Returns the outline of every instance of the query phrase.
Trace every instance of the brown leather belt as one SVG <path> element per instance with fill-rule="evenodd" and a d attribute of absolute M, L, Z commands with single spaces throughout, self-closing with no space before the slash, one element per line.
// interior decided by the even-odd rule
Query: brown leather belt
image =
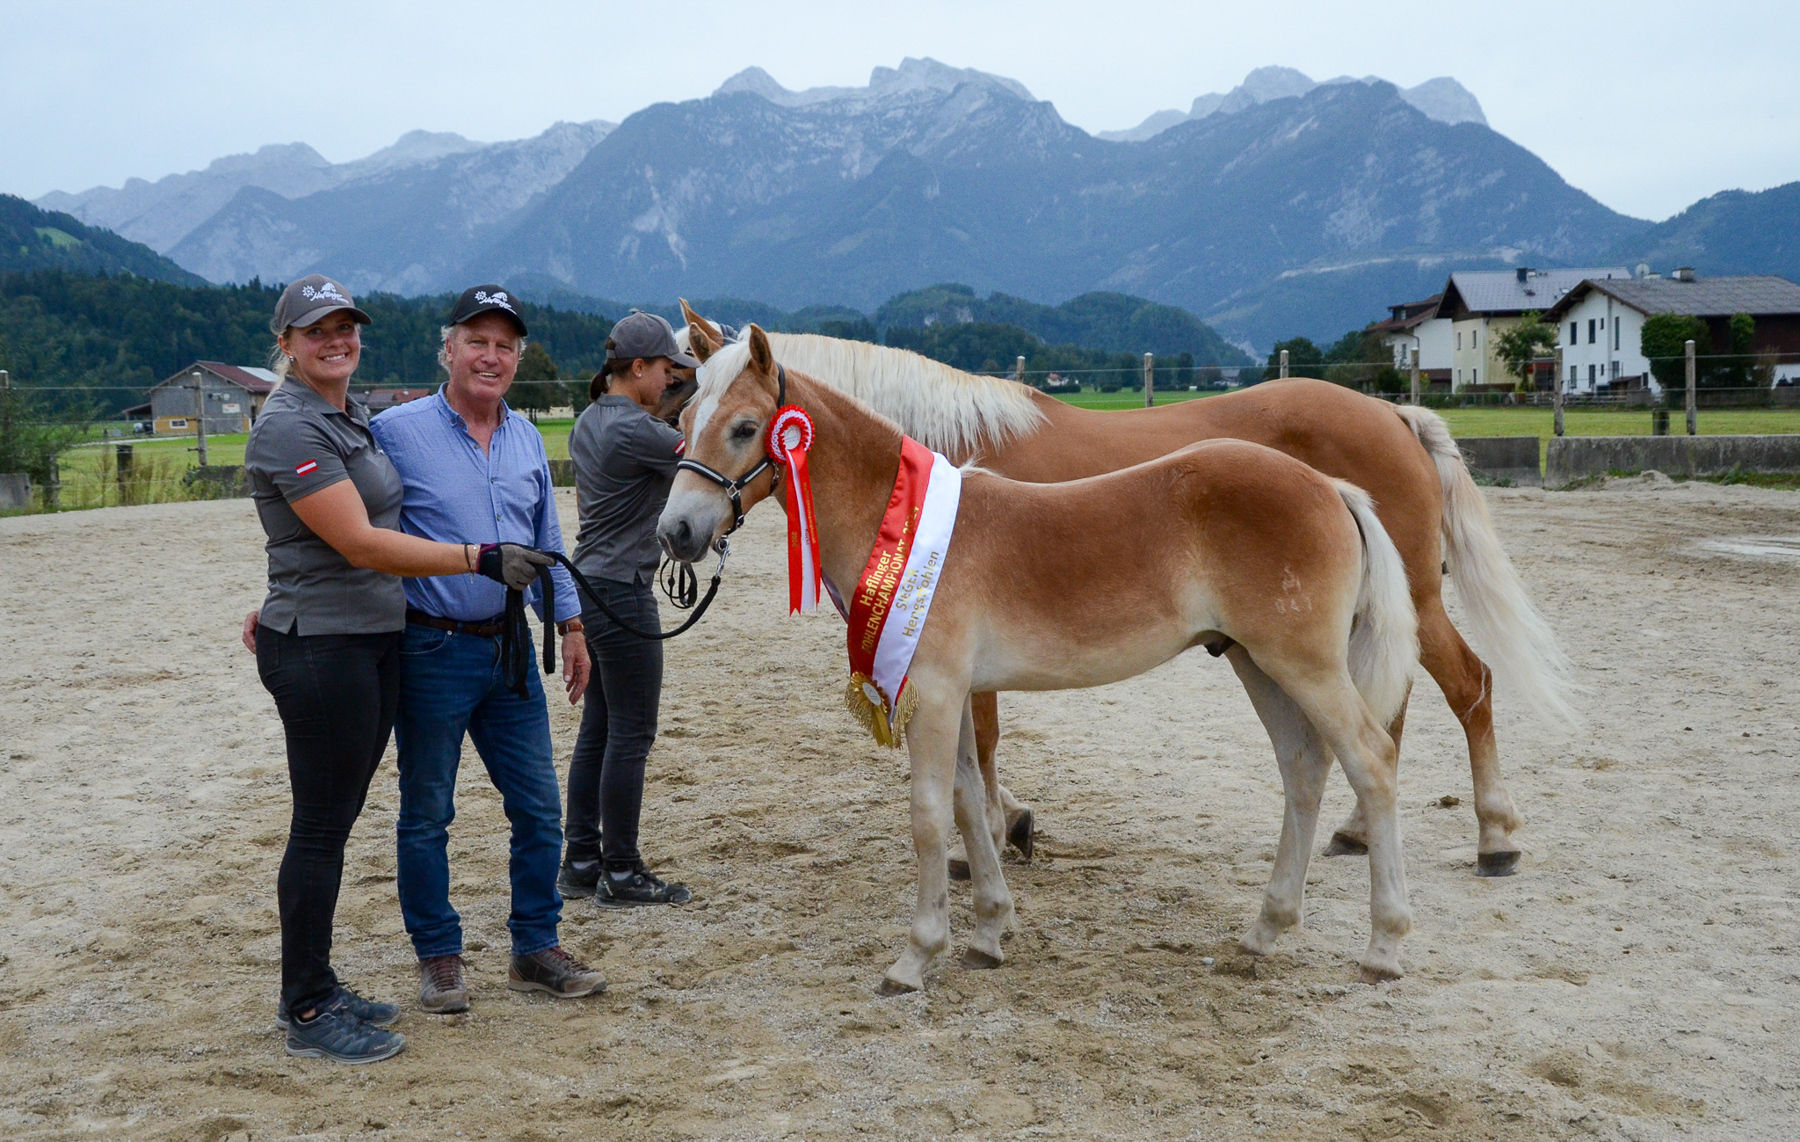
<path fill-rule="evenodd" d="M 500 637 L 504 628 L 504 615 L 498 615 L 486 620 L 475 622 L 458 621 L 433 615 L 409 607 L 406 612 L 406 622 L 432 628 L 481 637 L 491 638 Z"/>

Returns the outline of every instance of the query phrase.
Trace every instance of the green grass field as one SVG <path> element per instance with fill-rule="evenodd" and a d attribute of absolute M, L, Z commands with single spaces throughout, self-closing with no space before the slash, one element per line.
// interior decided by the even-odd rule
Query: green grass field
<path fill-rule="evenodd" d="M 182 478 L 198 461 L 192 436 L 147 439 L 140 437 L 109 438 L 71 449 L 61 456 L 61 507 L 83 508 L 189 499 L 199 495 Z M 1548 408 L 1455 408 L 1439 410 L 1457 437 L 1537 436 L 1546 442 L 1553 434 L 1553 412 Z M 1697 420 L 1702 435 L 1800 434 L 1800 409 L 1701 410 Z M 1567 436 L 1636 436 L 1652 434 L 1651 412 L 1647 409 L 1577 409 L 1564 414 Z M 1083 408 L 1118 409 L 1142 407 L 1142 393 L 1089 393 L 1059 398 Z M 246 438 L 245 434 L 208 436 L 208 462 L 213 465 L 241 465 Z M 572 419 L 542 419 L 537 423 L 551 459 L 567 459 Z M 115 445 L 131 444 L 137 479 L 121 491 L 116 475 Z M 1182 391 L 1157 394 L 1159 404 L 1202 398 L 1207 395 Z M 1685 428 L 1682 413 L 1673 412 L 1670 430 L 1679 433 Z"/>

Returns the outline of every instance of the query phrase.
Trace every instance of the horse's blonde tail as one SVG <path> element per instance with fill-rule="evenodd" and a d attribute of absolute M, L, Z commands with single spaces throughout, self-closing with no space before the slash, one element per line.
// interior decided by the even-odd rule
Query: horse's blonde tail
<path fill-rule="evenodd" d="M 1441 416 L 1422 407 L 1400 406 L 1397 410 L 1435 462 L 1443 491 L 1442 528 L 1448 567 L 1480 653 L 1484 653 L 1500 688 L 1518 696 L 1539 718 L 1575 726 L 1580 720 L 1568 698 L 1581 689 L 1573 680 L 1573 670 L 1549 625 L 1539 613 L 1500 543 L 1485 502 Z"/>
<path fill-rule="evenodd" d="M 1407 697 L 1414 666 L 1418 660 L 1417 619 L 1402 558 L 1375 511 L 1370 497 L 1360 487 L 1335 479 L 1338 492 L 1355 519 L 1362 536 L 1363 570 L 1349 646 L 1349 664 L 1352 680 L 1378 722 L 1385 726 L 1399 713 Z"/>

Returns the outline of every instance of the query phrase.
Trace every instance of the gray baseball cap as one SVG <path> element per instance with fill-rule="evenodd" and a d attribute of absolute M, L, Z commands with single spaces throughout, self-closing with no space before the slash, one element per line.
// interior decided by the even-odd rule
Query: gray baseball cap
<path fill-rule="evenodd" d="M 368 313 L 356 307 L 350 294 L 337 282 L 322 275 L 312 274 L 290 283 L 284 290 L 278 300 L 271 323 L 271 330 L 279 336 L 288 328 L 310 326 L 335 310 L 347 310 L 356 322 L 363 324 L 372 324 Z"/>
<path fill-rule="evenodd" d="M 607 360 L 625 360 L 665 357 L 682 368 L 699 368 L 698 360 L 680 349 L 673 328 L 667 320 L 657 314 L 634 310 L 614 324 L 606 343 Z"/>

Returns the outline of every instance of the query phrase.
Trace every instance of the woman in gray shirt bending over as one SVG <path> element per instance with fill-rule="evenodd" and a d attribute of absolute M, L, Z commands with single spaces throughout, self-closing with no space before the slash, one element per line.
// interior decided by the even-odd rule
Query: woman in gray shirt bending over
<path fill-rule="evenodd" d="M 607 342 L 607 362 L 590 389 L 591 402 L 576 422 L 569 445 L 577 482 L 579 529 L 572 561 L 614 614 L 638 629 L 657 629 L 660 615 L 651 589 L 660 555 L 654 532 L 680 458 L 680 432 L 650 415 L 675 379 L 674 368 L 697 368 L 697 361 L 679 348 L 670 324 L 658 315 L 634 311 L 615 325 Z M 565 827 L 565 855 L 557 886 L 565 897 L 591 896 L 606 907 L 686 903 L 692 896 L 686 887 L 660 880 L 646 866 L 637 845 L 647 757 L 656 735 L 663 666 L 662 643 L 630 635 L 585 597 L 583 619 L 594 668 L 569 774 Z"/>

